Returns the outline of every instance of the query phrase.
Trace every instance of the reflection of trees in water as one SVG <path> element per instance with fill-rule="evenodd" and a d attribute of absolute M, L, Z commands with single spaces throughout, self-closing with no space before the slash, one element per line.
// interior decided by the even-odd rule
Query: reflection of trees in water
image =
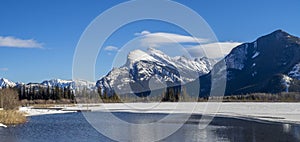
<path fill-rule="evenodd" d="M 227 128 L 225 129 L 217 129 L 216 131 L 217 137 L 221 137 L 228 138 L 229 141 L 274 141 L 272 142 L 279 141 L 300 141 L 300 126 L 295 124 L 287 124 L 271 122 L 256 120 L 246 120 L 227 118 L 216 118 L 212 121 L 211 125 L 224 126 Z"/>
<path fill-rule="evenodd" d="M 292 126 L 291 132 L 294 137 L 299 141 L 300 141 L 300 126 L 298 125 L 293 127 Z"/>

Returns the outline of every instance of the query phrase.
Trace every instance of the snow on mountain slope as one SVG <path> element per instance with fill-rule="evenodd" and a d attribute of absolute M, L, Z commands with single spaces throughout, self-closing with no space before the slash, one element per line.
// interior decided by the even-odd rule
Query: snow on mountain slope
<path fill-rule="evenodd" d="M 73 89 L 83 89 L 81 88 L 95 89 L 95 84 L 96 83 L 82 80 L 67 80 L 57 79 L 53 79 L 51 80 L 47 80 L 42 82 L 41 85 L 52 87 L 68 88 Z"/>
<path fill-rule="evenodd" d="M 240 45 L 235 48 L 225 57 L 225 61 L 227 70 L 223 75 L 227 77 L 226 88 L 226 95 L 244 94 L 256 92 L 277 93 L 284 91 L 300 91 L 300 55 L 300 38 L 291 35 L 284 31 L 280 30 L 276 30 L 276 31 L 258 38 L 254 42 L 246 43 Z M 210 90 L 211 90 L 211 86 L 205 86 L 205 84 L 209 84 L 211 80 L 209 75 L 205 78 L 206 77 L 199 78 L 206 88 L 201 88 L 203 96 L 208 95 Z M 215 67 L 219 64 L 217 63 L 214 67 Z"/>
<path fill-rule="evenodd" d="M 96 89 L 95 85 L 97 84 L 94 82 L 83 80 L 74 80 L 73 82 L 75 83 L 75 87 L 78 88 L 84 88 L 85 87 L 89 89 Z"/>
<path fill-rule="evenodd" d="M 106 76 L 97 81 L 96 86 L 109 91 L 113 91 L 125 93 L 132 93 L 132 90 L 136 89 L 136 91 L 147 91 L 151 79 L 154 83 L 163 84 L 166 82 L 168 84 L 177 85 L 186 83 L 192 81 L 201 75 L 208 73 L 212 67 L 212 65 L 208 59 L 206 58 L 197 59 L 193 60 L 183 56 L 171 57 L 165 54 L 161 51 L 157 50 L 153 48 L 150 48 L 146 51 L 136 50 L 129 52 L 126 64 L 119 68 L 115 68 L 109 72 Z"/>
<path fill-rule="evenodd" d="M 245 46 L 240 46 L 240 48 L 234 48 L 231 52 L 225 59 L 226 65 L 227 63 L 227 68 L 229 68 L 241 70 L 244 68 L 244 63 L 247 58 L 247 56 L 246 58 L 248 48 L 248 44 L 243 45 Z"/>
<path fill-rule="evenodd" d="M 283 75 L 281 82 L 283 86 L 284 85 L 286 89 L 285 92 L 289 92 L 289 89 L 291 82 L 293 79 L 286 75 Z"/>
<path fill-rule="evenodd" d="M 9 79 L 1 78 L 0 81 L 0 89 L 5 88 L 11 87 L 15 87 L 17 84 L 13 82 L 8 80 Z"/>
<path fill-rule="evenodd" d="M 17 83 L 7 80 L 9 79 L 1 78 L 0 81 L 0 89 L 5 88 L 11 88 L 20 86 L 18 87 L 20 87 L 24 85 L 30 87 L 53 87 L 68 88 L 74 90 L 80 90 L 84 88 L 86 88 L 92 90 L 96 89 L 95 84 L 97 83 L 83 80 L 68 80 L 56 79 L 46 80 L 41 83 L 30 83 L 26 84 L 21 82 L 17 82 Z"/>
<path fill-rule="evenodd" d="M 65 88 L 69 87 L 74 88 L 75 85 L 73 81 L 70 81 L 58 79 L 54 79 L 50 80 L 47 80 L 42 82 L 41 84 L 47 86 L 52 87 L 56 87 L 56 86 L 61 88 Z"/>
<path fill-rule="evenodd" d="M 300 63 L 296 64 L 293 68 L 288 74 L 291 78 L 294 78 L 300 80 Z"/>
<path fill-rule="evenodd" d="M 129 64 L 132 64 L 139 61 L 147 61 L 158 62 L 158 60 L 156 60 L 156 59 L 145 52 L 141 50 L 135 50 L 129 53 L 127 58 L 129 59 L 127 60 Z"/>

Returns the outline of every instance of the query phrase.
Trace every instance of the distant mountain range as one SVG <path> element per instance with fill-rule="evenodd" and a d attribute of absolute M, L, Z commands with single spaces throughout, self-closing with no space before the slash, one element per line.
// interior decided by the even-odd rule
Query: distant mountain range
<path fill-rule="evenodd" d="M 137 50 L 131 51 L 127 57 L 127 62 L 121 67 L 112 69 L 107 75 L 99 79 L 96 83 L 85 81 L 71 81 L 56 79 L 44 81 L 40 83 L 30 83 L 25 85 L 35 85 L 75 89 L 85 88 L 94 89 L 98 88 L 110 92 L 116 92 L 120 94 L 135 93 L 144 92 L 164 86 L 179 86 L 185 84 L 189 84 L 200 80 L 201 91 L 200 96 L 208 96 L 211 89 L 211 72 L 213 68 L 218 73 L 218 69 L 222 63 L 226 63 L 226 72 L 223 77 L 227 77 L 226 95 L 231 95 L 252 93 L 259 92 L 275 93 L 284 92 L 300 92 L 300 39 L 281 30 L 276 31 L 259 38 L 254 42 L 242 44 L 236 47 L 222 60 L 218 62 L 214 60 L 206 58 L 201 58 L 191 59 L 183 56 L 171 57 L 156 49 L 150 47 L 147 51 Z M 14 87 L 26 84 L 22 83 L 15 83 L 3 78 L 0 81 L 0 88 Z"/>
<path fill-rule="evenodd" d="M 84 88 L 91 89 L 96 89 L 95 84 L 96 83 L 82 80 L 66 80 L 58 79 L 46 80 L 40 83 L 29 83 L 27 84 L 18 82 L 16 83 L 4 78 L 1 78 L 0 81 L 0 89 L 3 88 L 8 88 L 21 87 L 23 86 L 28 87 L 32 86 L 31 87 L 35 86 L 38 87 L 47 87 L 54 88 L 52 87 L 67 88 L 73 90 L 79 89 L 79 90 Z"/>

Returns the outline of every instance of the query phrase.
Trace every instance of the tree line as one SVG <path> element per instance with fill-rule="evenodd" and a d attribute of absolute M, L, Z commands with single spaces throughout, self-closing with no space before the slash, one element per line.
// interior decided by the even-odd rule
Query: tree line
<path fill-rule="evenodd" d="M 75 94 L 73 90 L 69 87 L 64 87 L 64 88 L 56 86 L 55 87 L 36 85 L 21 85 L 23 86 L 19 86 L 16 88 L 14 89 L 18 90 L 19 96 L 19 100 L 60 100 L 62 99 L 75 100 Z"/>
<path fill-rule="evenodd" d="M 15 88 L 7 89 L 0 89 L 0 107 L 3 107 L 3 102 L 8 102 L 8 106 L 15 106 L 11 104 L 16 104 L 15 98 L 22 101 L 26 104 L 45 103 L 108 103 L 131 102 L 194 102 L 199 101 L 204 102 L 208 100 L 221 100 L 225 102 L 230 102 L 243 101 L 247 102 L 251 101 L 260 102 L 300 102 L 300 93 L 298 92 L 283 93 L 275 94 L 257 93 L 238 95 L 227 96 L 213 97 L 205 96 L 207 97 L 200 97 L 194 94 L 193 96 L 187 92 L 187 88 L 185 86 L 177 87 L 170 87 L 149 92 L 143 92 L 132 94 L 118 94 L 112 90 L 108 90 L 100 88 L 94 90 L 83 88 L 75 90 L 69 87 L 64 87 L 64 88 L 57 86 L 51 87 L 47 86 L 31 85 L 23 85 Z M 4 94 L 14 94 L 12 95 L 6 95 Z"/>

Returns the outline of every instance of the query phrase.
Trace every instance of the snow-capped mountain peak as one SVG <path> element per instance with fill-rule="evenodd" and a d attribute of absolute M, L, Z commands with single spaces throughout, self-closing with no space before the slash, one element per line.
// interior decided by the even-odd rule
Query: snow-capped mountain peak
<path fill-rule="evenodd" d="M 5 78 L 1 78 L 0 81 L 0 90 L 2 88 L 15 87 L 17 84 L 16 83 L 9 80 Z"/>
<path fill-rule="evenodd" d="M 168 65 L 175 66 L 175 64 L 173 62 L 172 58 L 161 51 L 153 48 L 148 48 L 148 51 L 151 56 L 157 59 L 161 62 Z"/>
<path fill-rule="evenodd" d="M 132 93 L 131 88 L 139 88 L 138 90 L 140 91 L 149 87 L 148 80 L 154 79 L 156 83 L 167 82 L 176 85 L 186 83 L 192 81 L 200 76 L 208 73 L 213 66 L 207 58 L 199 59 L 190 59 L 183 56 L 171 57 L 159 50 L 150 47 L 147 51 L 137 50 L 131 51 L 128 55 L 127 63 L 119 68 L 115 68 L 109 72 L 106 76 L 97 81 L 97 85 L 96 86 L 109 91 L 119 91 L 123 93 Z"/>
<path fill-rule="evenodd" d="M 132 51 L 129 53 L 127 59 L 128 57 L 127 61 L 128 59 L 129 63 L 133 63 L 139 61 L 151 61 L 156 62 L 158 61 L 147 53 L 141 50 L 135 50 L 133 51 Z"/>
<path fill-rule="evenodd" d="M 161 51 L 154 48 L 148 48 L 147 51 L 148 51 L 150 55 L 162 58 L 165 58 L 170 59 L 170 57 Z"/>
<path fill-rule="evenodd" d="M 50 80 L 46 80 L 41 83 L 41 85 L 52 87 L 68 88 L 73 89 L 80 89 L 85 87 L 86 88 L 90 89 L 94 89 L 95 85 L 95 83 L 93 82 L 91 82 L 83 80 L 68 80 L 56 79 L 52 79 Z"/>
<path fill-rule="evenodd" d="M 55 86 L 63 88 L 69 87 L 73 88 L 74 86 L 74 82 L 72 81 L 57 79 L 53 79 L 51 80 L 47 80 L 42 82 L 41 84 L 46 86 L 53 87 L 57 87 Z"/>

